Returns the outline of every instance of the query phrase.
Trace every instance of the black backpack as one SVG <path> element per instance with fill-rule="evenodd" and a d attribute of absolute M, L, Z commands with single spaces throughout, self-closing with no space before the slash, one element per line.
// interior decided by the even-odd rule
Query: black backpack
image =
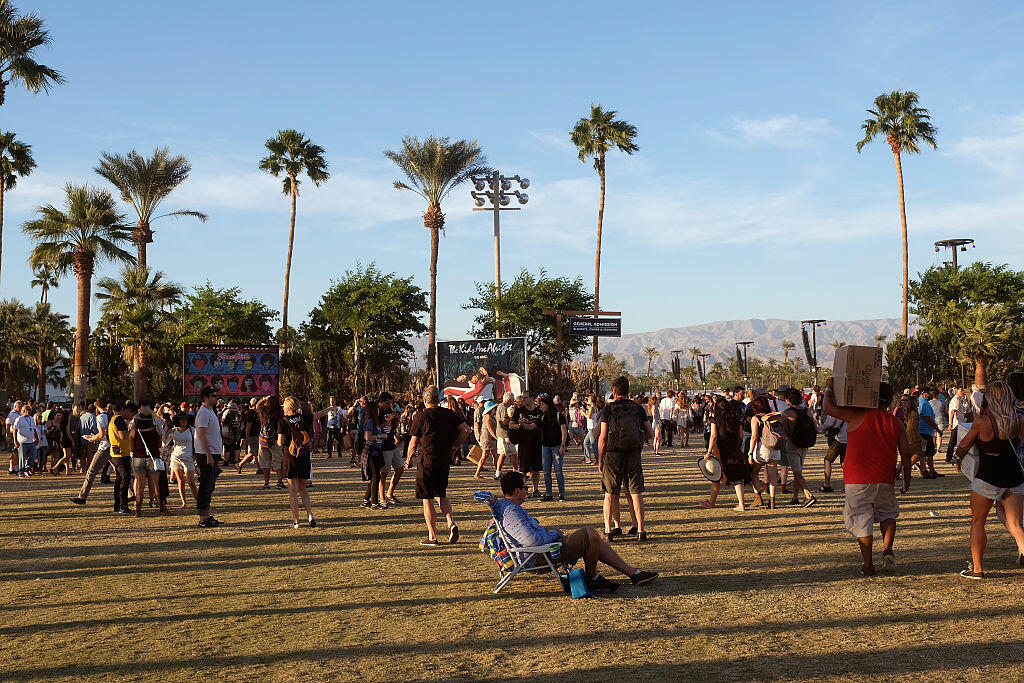
<path fill-rule="evenodd" d="M 628 453 L 641 450 L 644 443 L 644 434 L 642 424 L 639 417 L 640 411 L 637 405 L 631 401 L 624 399 L 611 402 L 606 406 L 608 427 L 607 438 L 607 451 L 621 453 Z"/>
<path fill-rule="evenodd" d="M 790 439 L 793 445 L 798 448 L 809 448 L 815 446 L 817 435 L 817 428 L 815 423 L 805 409 L 792 407 L 790 408 L 797 414 Z"/>

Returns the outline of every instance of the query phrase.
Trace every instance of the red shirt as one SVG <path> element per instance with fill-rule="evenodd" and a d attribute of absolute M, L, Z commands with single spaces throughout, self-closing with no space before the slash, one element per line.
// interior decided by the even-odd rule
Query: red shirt
<path fill-rule="evenodd" d="M 898 446 L 902 429 L 902 424 L 897 417 L 881 409 L 869 409 L 862 424 L 857 428 L 848 431 L 846 456 L 843 468 L 844 483 L 853 484 L 894 483 L 897 463 Z"/>

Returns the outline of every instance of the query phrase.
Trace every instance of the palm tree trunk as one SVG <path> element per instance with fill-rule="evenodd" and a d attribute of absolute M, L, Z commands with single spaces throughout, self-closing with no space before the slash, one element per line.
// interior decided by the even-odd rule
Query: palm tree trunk
<path fill-rule="evenodd" d="M 43 345 L 37 346 L 37 364 L 38 372 L 37 395 L 37 401 L 45 403 L 46 399 L 46 365 L 45 350 Z"/>
<path fill-rule="evenodd" d="M 86 400 L 88 389 L 89 334 L 90 326 L 91 278 L 93 273 L 92 262 L 87 256 L 79 254 L 75 269 L 78 282 L 78 308 L 73 370 L 73 400 L 77 403 Z"/>
<path fill-rule="evenodd" d="M 903 288 L 902 311 L 902 333 L 904 337 L 908 336 L 908 301 L 909 283 L 908 260 L 908 240 L 903 181 L 901 161 L 901 154 L 897 152 L 894 156 L 898 183 L 898 190 L 902 237 L 902 284 Z"/>
<path fill-rule="evenodd" d="M 428 343 L 426 363 L 428 374 L 432 375 L 435 369 L 436 319 L 436 285 L 439 244 L 439 231 L 437 227 L 430 227 L 430 255 L 429 274 L 430 286 L 428 332 Z"/>
<path fill-rule="evenodd" d="M 4 196 L 6 188 L 2 175 L 0 173 L 0 266 L 2 266 L 2 252 L 3 230 L 4 204 Z"/>
<path fill-rule="evenodd" d="M 986 357 L 982 355 L 977 355 L 976 357 L 975 376 L 974 383 L 979 388 L 977 389 L 982 390 L 986 387 L 987 383 L 986 369 L 987 361 Z"/>
<path fill-rule="evenodd" d="M 144 267 L 147 265 L 147 227 L 140 218 L 133 236 L 135 240 L 137 249 L 137 265 Z M 138 398 L 135 399 L 137 403 Z"/>
<path fill-rule="evenodd" d="M 595 312 L 600 311 L 599 300 L 600 269 L 601 261 L 603 218 L 606 188 L 604 167 L 605 161 L 605 153 L 601 150 L 600 155 L 600 172 L 599 170 L 600 190 L 599 207 L 597 227 L 596 255 L 595 260 L 595 285 L 594 308 Z M 593 336 L 592 360 L 595 380 L 594 389 L 597 390 L 597 373 L 599 354 L 598 336 Z M 594 318 L 600 318 L 596 314 Z"/>
<path fill-rule="evenodd" d="M 359 332 L 353 329 L 353 361 L 356 393 L 358 396 L 360 391 L 359 374 L 359 363 L 360 359 L 359 348 Z"/>
<path fill-rule="evenodd" d="M 284 286 L 284 296 L 282 316 L 283 327 L 282 334 L 281 353 L 282 357 L 287 353 L 288 339 L 288 315 L 290 272 L 292 261 L 296 213 L 296 203 L 297 195 L 296 180 L 294 176 L 290 176 L 291 184 L 291 207 L 290 226 Z"/>

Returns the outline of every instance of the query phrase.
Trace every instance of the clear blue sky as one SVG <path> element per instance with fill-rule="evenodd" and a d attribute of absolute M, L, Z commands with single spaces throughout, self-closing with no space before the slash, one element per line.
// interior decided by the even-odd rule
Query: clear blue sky
<path fill-rule="evenodd" d="M 276 180 L 256 170 L 265 140 L 281 128 L 297 127 L 326 148 L 333 178 L 318 190 L 308 185 L 300 199 L 292 283 L 292 324 L 299 323 L 336 276 L 362 259 L 427 284 L 428 244 L 419 197 L 392 189 L 397 170 L 381 155 L 408 134 L 475 138 L 501 171 L 531 177 L 531 201 L 523 211 L 504 214 L 502 273 L 511 277 L 521 266 L 593 281 L 597 175 L 577 159 L 568 132 L 595 100 L 639 127 L 639 153 L 609 159 L 601 302 L 605 308 L 623 310 L 626 333 L 748 317 L 855 319 L 898 316 L 900 303 L 899 223 L 893 158 L 883 140 L 855 152 L 865 110 L 883 90 L 916 89 L 939 130 L 939 149 L 904 160 L 913 273 L 938 261 L 931 242 L 944 237 L 973 236 L 979 247 L 961 257 L 1021 265 L 1024 215 L 1024 55 L 1019 48 L 1024 12 L 1012 3 L 900 3 L 899 10 L 856 3 L 632 3 L 525 3 L 505 5 L 498 15 L 482 3 L 180 2 L 18 0 L 19 7 L 45 15 L 55 43 L 40 59 L 66 73 L 69 83 L 45 97 L 10 88 L 0 125 L 32 145 L 39 169 L 7 196 L 1 296 L 35 300 L 25 259 L 30 246 L 17 228 L 40 203 L 59 202 L 64 182 L 104 184 L 92 171 L 100 153 L 167 146 L 193 161 L 193 175 L 167 205 L 206 211 L 211 221 L 163 219 L 149 253 L 151 264 L 183 284 L 235 285 L 280 310 L 289 207 Z M 473 315 L 461 309 L 475 282 L 493 280 L 490 215 L 472 212 L 467 187 L 448 197 L 448 236 L 441 242 L 438 327 L 442 339 L 465 335 Z M 51 298 L 59 309 L 74 316 L 74 281 L 70 277 Z"/>

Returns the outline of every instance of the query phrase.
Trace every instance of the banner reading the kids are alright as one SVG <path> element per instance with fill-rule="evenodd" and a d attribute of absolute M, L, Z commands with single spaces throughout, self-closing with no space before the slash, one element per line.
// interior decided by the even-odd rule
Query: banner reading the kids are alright
<path fill-rule="evenodd" d="M 204 386 L 212 386 L 226 399 L 233 397 L 267 396 L 278 393 L 279 354 L 277 347 L 268 345 L 185 345 L 183 355 L 183 393 L 187 399 L 198 398 Z"/>
<path fill-rule="evenodd" d="M 528 386 L 526 339 L 522 336 L 513 338 L 481 339 L 436 342 L 436 363 L 438 384 L 444 396 L 455 396 L 470 404 L 478 397 L 488 400 L 500 400 L 505 391 L 510 391 L 518 397 Z"/>

